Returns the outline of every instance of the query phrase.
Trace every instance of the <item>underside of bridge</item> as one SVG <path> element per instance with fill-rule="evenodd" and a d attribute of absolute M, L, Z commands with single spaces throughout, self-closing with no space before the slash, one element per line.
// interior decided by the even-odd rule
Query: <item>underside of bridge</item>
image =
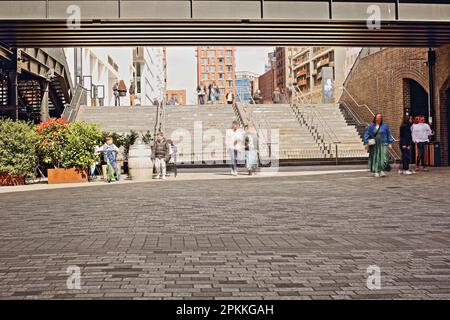
<path fill-rule="evenodd" d="M 382 47 L 436 47 L 450 42 L 450 21 L 382 21 L 378 29 L 369 29 L 366 21 L 302 21 L 298 22 L 286 21 L 256 21 L 250 20 L 228 21 L 197 21 L 189 20 L 183 21 L 91 20 L 82 20 L 76 27 L 68 28 L 66 20 L 0 20 L 0 40 L 6 47 L 58 47 L 103 46 L 186 46 L 209 45 L 258 46 L 270 45 L 283 46 L 348 46 L 365 47 L 369 46 Z"/>
<path fill-rule="evenodd" d="M 51 0 L 32 0 L 22 1 L 0 0 L 0 43 L 9 48 L 34 47 L 138 46 L 197 46 L 202 45 L 265 46 L 294 46 L 417 47 L 434 47 L 450 42 L 450 4 L 448 0 L 265 0 L 178 0 L 174 1 L 134 0 L 93 0 L 73 1 Z"/>

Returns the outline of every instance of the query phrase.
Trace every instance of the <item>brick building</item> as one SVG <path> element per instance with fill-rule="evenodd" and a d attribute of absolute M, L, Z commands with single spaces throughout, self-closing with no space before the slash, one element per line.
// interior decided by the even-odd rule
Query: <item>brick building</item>
<path fill-rule="evenodd" d="M 288 89 L 291 84 L 293 75 L 292 73 L 291 58 L 301 51 L 303 47 L 277 47 L 275 50 L 275 88 L 277 88 L 281 91 L 287 92 Z"/>
<path fill-rule="evenodd" d="M 339 101 L 345 102 L 359 115 L 367 121 L 371 121 L 372 116 L 368 110 L 360 105 L 365 104 L 374 112 L 379 112 L 383 113 L 385 120 L 391 127 L 395 138 L 399 137 L 399 129 L 403 115 L 424 113 L 428 116 L 429 83 L 428 56 L 428 48 L 387 48 L 359 59 L 346 81 L 345 86 L 349 93 L 344 92 Z M 436 59 L 434 65 L 434 110 L 431 110 L 432 126 L 436 132 L 435 140 L 441 142 L 441 159 L 444 164 L 449 164 L 449 129 L 450 119 L 449 114 L 450 102 L 450 45 L 435 48 Z M 354 101 L 349 95 L 353 96 Z"/>
<path fill-rule="evenodd" d="M 231 91 L 236 97 L 236 87 L 235 80 L 236 82 L 235 67 L 235 48 L 229 47 L 199 47 L 197 50 L 197 76 L 198 84 L 202 83 L 205 87 L 214 82 L 217 84 L 221 93 L 219 103 L 226 103 L 226 94 Z"/>
<path fill-rule="evenodd" d="M 275 69 L 271 68 L 265 73 L 259 77 L 258 81 L 259 89 L 261 93 L 263 99 L 263 103 L 272 103 L 272 96 L 275 89 Z"/>
<path fill-rule="evenodd" d="M 175 103 L 178 105 L 186 105 L 187 103 L 186 95 L 186 91 L 185 89 L 183 90 L 167 90 L 166 93 L 166 101 L 169 103 Z"/>

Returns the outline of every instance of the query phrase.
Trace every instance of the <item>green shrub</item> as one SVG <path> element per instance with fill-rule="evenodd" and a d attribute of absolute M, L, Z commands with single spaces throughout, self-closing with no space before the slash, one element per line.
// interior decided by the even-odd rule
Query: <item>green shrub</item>
<path fill-rule="evenodd" d="M 97 125 L 79 121 L 70 123 L 66 137 L 66 141 L 63 147 L 63 154 L 62 167 L 69 168 L 73 167 L 83 169 L 89 167 L 93 162 L 98 161 L 98 156 L 95 151 L 95 147 L 102 144 L 102 133 Z"/>
<path fill-rule="evenodd" d="M 35 132 L 29 123 L 18 121 L 13 121 L 9 119 L 0 119 L 0 172 L 4 172 L 13 175 L 26 176 L 31 176 L 37 159 L 35 150 L 36 136 Z"/>

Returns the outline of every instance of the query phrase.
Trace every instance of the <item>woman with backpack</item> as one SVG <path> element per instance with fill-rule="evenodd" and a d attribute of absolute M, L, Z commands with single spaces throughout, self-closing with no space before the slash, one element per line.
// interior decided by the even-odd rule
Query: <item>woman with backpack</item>
<path fill-rule="evenodd" d="M 366 130 L 364 136 L 364 143 L 365 147 L 369 152 L 369 168 L 376 178 L 383 177 L 386 175 L 385 171 L 390 171 L 389 156 L 389 148 L 392 148 L 393 138 L 389 126 L 383 122 L 383 118 L 381 113 L 377 113 L 374 117 L 373 121 Z"/>

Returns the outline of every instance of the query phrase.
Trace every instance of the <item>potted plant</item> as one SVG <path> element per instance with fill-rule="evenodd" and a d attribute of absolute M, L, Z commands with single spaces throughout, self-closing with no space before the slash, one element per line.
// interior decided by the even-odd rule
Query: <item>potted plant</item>
<path fill-rule="evenodd" d="M 75 180 L 87 181 L 88 173 L 88 168 L 95 162 L 99 160 L 98 156 L 95 152 L 95 147 L 101 144 L 102 137 L 102 133 L 97 125 L 79 121 L 70 123 L 63 149 L 62 164 L 66 171 L 66 176 L 69 175 Z"/>
<path fill-rule="evenodd" d="M 74 122 L 69 124 L 66 120 L 52 118 L 37 126 L 37 147 L 38 153 L 45 163 L 51 164 L 54 168 L 48 170 L 48 184 L 61 183 L 86 182 L 88 177 L 87 169 L 98 157 L 95 153 L 95 146 L 101 142 L 101 132 L 96 125 L 79 122 Z"/>
<path fill-rule="evenodd" d="M 21 185 L 25 184 L 25 177 L 29 177 L 33 174 L 33 170 L 37 160 L 36 156 L 35 147 L 36 135 L 30 124 L 22 121 L 13 121 L 9 119 L 0 119 L 0 185 L 4 186 L 7 185 Z"/>

